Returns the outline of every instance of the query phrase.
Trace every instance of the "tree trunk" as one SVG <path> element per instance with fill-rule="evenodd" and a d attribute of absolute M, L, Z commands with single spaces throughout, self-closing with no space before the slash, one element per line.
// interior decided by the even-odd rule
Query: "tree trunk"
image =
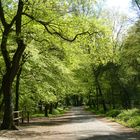
<path fill-rule="evenodd" d="M 103 107 L 104 112 L 108 111 L 107 110 L 107 109 L 104 98 L 102 92 L 98 79 L 96 79 L 97 89 L 98 87 L 99 95 L 101 96 L 101 100 Z"/>
<path fill-rule="evenodd" d="M 70 100 L 70 99 L 67 95 L 65 99 L 65 104 L 67 107 L 71 105 Z"/>
<path fill-rule="evenodd" d="M 17 73 L 19 69 L 19 65 L 21 57 L 25 49 L 26 45 L 25 45 L 22 37 L 21 36 L 21 28 L 22 24 L 21 23 L 22 17 L 22 13 L 24 4 L 22 0 L 19 0 L 18 3 L 18 7 L 17 12 L 13 19 L 12 19 L 10 24 L 6 22 L 4 14 L 4 11 L 2 6 L 2 2 L 0 0 L 0 7 L 1 17 L 0 19 L 3 25 L 4 29 L 2 36 L 1 44 L 1 48 L 2 56 L 3 56 L 6 67 L 6 72 L 4 76 L 3 77 L 2 85 L 2 89 L 4 100 L 4 114 L 3 121 L 1 125 L 1 129 L 14 129 L 16 128 L 13 122 L 13 111 L 12 98 L 11 87 L 12 89 L 12 84 Z M 16 20 L 16 41 L 18 45 L 18 49 L 17 47 L 15 54 L 13 56 L 12 61 L 11 61 L 9 53 L 7 49 L 7 40 L 12 27 L 15 22 Z"/>
<path fill-rule="evenodd" d="M 96 86 L 96 109 L 99 110 L 99 98 L 98 95 L 99 97 L 98 92 L 98 88 Z"/>
<path fill-rule="evenodd" d="M 13 121 L 13 110 L 12 97 L 11 88 L 12 84 L 10 80 L 9 79 L 8 75 L 6 75 L 8 74 L 4 75 L 2 83 L 3 94 L 4 96 L 4 114 L 3 121 L 1 125 L 1 129 L 16 129 L 16 128 Z"/>
<path fill-rule="evenodd" d="M 21 66 L 17 74 L 16 83 L 16 93 L 15 106 L 15 111 L 18 111 L 19 109 L 19 89 L 20 81 L 20 77 L 22 69 L 22 68 Z"/>
<path fill-rule="evenodd" d="M 54 107 L 56 110 L 58 106 L 58 102 L 56 102 L 54 106 Z"/>
<path fill-rule="evenodd" d="M 38 106 L 39 112 L 42 113 L 43 109 L 43 105 L 41 101 L 39 101 Z"/>
<path fill-rule="evenodd" d="M 116 107 L 115 103 L 114 92 L 113 87 L 111 87 L 111 94 L 110 92 L 111 96 L 111 104 L 113 109 L 117 108 Z"/>
<path fill-rule="evenodd" d="M 122 96 L 123 106 L 125 109 L 131 108 L 131 102 L 129 94 L 127 89 L 126 88 L 123 84 L 123 82 L 122 84 L 117 76 L 117 82 L 121 90 L 120 92 Z"/>
<path fill-rule="evenodd" d="M 51 103 L 49 107 L 49 114 L 52 114 L 53 110 L 53 104 Z"/>
<path fill-rule="evenodd" d="M 49 117 L 48 116 L 49 105 L 47 103 L 45 106 L 45 117 Z"/>
<path fill-rule="evenodd" d="M 4 101 L 4 99 L 2 99 L 2 101 L 0 105 L 0 110 L 1 112 L 3 107 Z"/>

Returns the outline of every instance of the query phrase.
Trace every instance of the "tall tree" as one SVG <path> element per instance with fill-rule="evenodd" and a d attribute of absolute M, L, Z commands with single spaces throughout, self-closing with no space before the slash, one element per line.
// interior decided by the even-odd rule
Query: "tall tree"
<path fill-rule="evenodd" d="M 5 64 L 6 68 L 6 71 L 3 77 L 2 84 L 2 89 L 4 97 L 4 104 L 5 104 L 3 121 L 1 127 L 1 129 L 14 129 L 15 127 L 13 121 L 13 113 L 12 96 L 11 87 L 12 89 L 12 84 L 20 66 L 20 60 L 23 53 L 26 47 L 28 42 L 27 43 L 28 38 L 33 36 L 37 36 L 37 32 L 33 31 L 33 28 L 40 30 L 43 34 L 44 30 L 49 34 L 53 36 L 57 36 L 67 41 L 72 42 L 78 37 L 83 34 L 90 34 L 90 32 L 81 30 L 80 29 L 74 30 L 72 32 L 72 26 L 68 31 L 65 27 L 75 18 L 72 18 L 73 19 L 66 21 L 68 16 L 70 19 L 69 13 L 67 9 L 67 3 L 64 3 L 60 0 L 50 2 L 46 1 L 39 1 L 25 0 L 27 1 L 21 0 L 15 1 L 11 0 L 7 2 L 7 1 L 0 0 L 0 20 L 3 27 L 1 45 L 1 50 Z M 11 34 L 15 36 L 16 40 L 15 43 L 13 38 L 13 42 L 15 46 L 18 45 L 14 48 L 14 52 L 12 56 L 9 53 L 9 49 L 8 42 L 11 38 Z M 68 14 L 66 17 L 66 13 L 68 13 Z M 75 26 L 73 23 L 73 27 Z"/>

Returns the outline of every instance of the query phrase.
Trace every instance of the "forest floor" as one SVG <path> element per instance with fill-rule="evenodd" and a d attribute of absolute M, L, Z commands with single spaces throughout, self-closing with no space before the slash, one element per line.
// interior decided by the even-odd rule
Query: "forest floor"
<path fill-rule="evenodd" d="M 30 124 L 26 124 L 22 126 L 20 126 L 19 130 L 13 131 L 8 131 L 4 130 L 0 131 L 0 140 L 140 140 L 140 134 L 136 133 L 134 133 L 132 129 L 128 128 L 125 127 L 115 122 L 111 122 L 111 121 L 101 117 L 99 117 L 91 113 L 86 111 L 81 107 L 74 107 L 69 111 L 62 116 L 61 117 L 43 118 L 35 118 L 30 121 Z"/>

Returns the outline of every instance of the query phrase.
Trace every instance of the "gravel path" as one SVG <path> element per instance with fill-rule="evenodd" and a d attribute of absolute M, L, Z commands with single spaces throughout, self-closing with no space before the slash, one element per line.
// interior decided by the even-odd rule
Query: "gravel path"
<path fill-rule="evenodd" d="M 138 134 L 133 133 L 132 129 L 129 129 L 122 126 L 117 123 L 109 121 L 103 118 L 96 117 L 96 116 L 88 112 L 86 112 L 81 108 L 83 107 L 74 107 L 76 108 L 72 108 L 69 112 L 64 115 L 63 116 L 49 119 L 47 118 L 38 118 L 31 121 L 30 125 L 26 125 L 19 128 L 21 129 L 17 131 L 0 131 L 0 140 L 140 140 L 140 135 Z"/>

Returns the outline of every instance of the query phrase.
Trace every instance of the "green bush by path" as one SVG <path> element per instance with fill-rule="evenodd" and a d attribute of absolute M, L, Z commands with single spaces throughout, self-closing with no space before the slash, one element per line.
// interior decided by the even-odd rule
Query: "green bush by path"
<path fill-rule="evenodd" d="M 113 118 L 118 116 L 121 112 L 121 110 L 119 110 L 113 109 L 115 110 L 111 110 L 106 113 L 107 116 L 109 117 L 113 117 Z"/>
<path fill-rule="evenodd" d="M 44 117 L 44 113 L 37 113 L 35 114 L 34 114 L 30 117 L 35 118 L 40 117 Z"/>
<path fill-rule="evenodd" d="M 131 109 L 127 110 L 123 110 L 115 119 L 116 121 L 121 123 L 125 125 L 126 126 L 134 128 L 139 131 L 140 131 L 140 110 L 138 109 Z"/>
<path fill-rule="evenodd" d="M 101 116 L 105 116 L 108 117 L 114 121 L 115 121 L 122 124 L 123 125 L 127 126 L 128 127 L 134 128 L 135 130 L 140 131 L 140 109 L 135 109 L 137 108 L 125 110 L 118 110 L 116 109 L 108 111 L 107 113 L 103 115 L 103 113 L 99 111 L 97 111 L 93 109 L 88 108 L 86 107 L 85 109 Z"/>
<path fill-rule="evenodd" d="M 64 109 L 60 107 L 56 108 L 58 109 L 53 109 L 52 114 L 47 115 L 49 116 L 49 117 L 62 115 L 63 114 L 69 109 L 67 108 Z M 37 113 L 30 116 L 33 118 L 40 117 L 44 117 L 44 113 Z"/>
<path fill-rule="evenodd" d="M 128 120 L 136 116 L 140 115 L 140 110 L 138 109 L 130 109 L 128 110 L 123 110 L 117 117 L 117 118 L 122 120 L 126 122 Z"/>
<path fill-rule="evenodd" d="M 49 117 L 54 116 L 59 116 L 65 113 L 68 109 L 69 108 L 64 108 L 66 109 L 59 107 L 57 109 L 53 109 L 52 114 L 49 114 Z"/>

